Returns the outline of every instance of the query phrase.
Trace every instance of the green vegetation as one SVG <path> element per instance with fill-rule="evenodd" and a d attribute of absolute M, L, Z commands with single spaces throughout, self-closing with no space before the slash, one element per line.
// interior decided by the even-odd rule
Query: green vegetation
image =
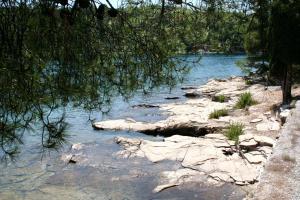
<path fill-rule="evenodd" d="M 250 80 L 246 80 L 245 83 L 247 85 L 251 85 L 252 83 L 252 81 Z"/>
<path fill-rule="evenodd" d="M 215 110 L 209 114 L 209 118 L 212 119 L 217 119 L 222 116 L 227 116 L 228 114 L 228 110 L 226 109 L 218 109 L 220 110 Z"/>
<path fill-rule="evenodd" d="M 225 136 L 230 140 L 234 140 L 232 141 L 238 142 L 239 138 L 240 135 L 244 134 L 243 127 L 244 129 L 244 125 L 242 123 L 234 122 L 236 123 L 231 123 L 227 128 L 227 132 L 226 130 Z"/>
<path fill-rule="evenodd" d="M 225 102 L 226 98 L 226 96 L 224 95 L 218 95 L 213 97 L 213 101 L 220 102 L 221 103 Z"/>
<path fill-rule="evenodd" d="M 236 103 L 235 107 L 239 109 L 243 109 L 247 107 L 248 106 L 254 105 L 258 103 L 253 99 L 253 98 L 250 92 L 244 92 L 246 93 L 242 93 L 239 98 L 237 103 Z"/>

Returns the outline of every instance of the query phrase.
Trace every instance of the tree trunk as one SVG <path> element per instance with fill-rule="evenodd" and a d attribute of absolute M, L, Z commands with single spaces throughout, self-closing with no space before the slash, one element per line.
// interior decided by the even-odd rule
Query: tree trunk
<path fill-rule="evenodd" d="M 291 92 L 292 84 L 292 80 L 291 67 L 292 66 L 288 65 L 285 67 L 283 80 L 282 85 L 282 96 L 283 94 L 282 104 L 285 105 L 289 104 L 292 98 Z"/>

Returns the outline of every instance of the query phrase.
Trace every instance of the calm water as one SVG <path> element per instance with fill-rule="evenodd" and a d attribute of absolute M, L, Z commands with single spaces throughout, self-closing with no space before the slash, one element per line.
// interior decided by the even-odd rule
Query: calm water
<path fill-rule="evenodd" d="M 160 171 L 178 168 L 178 163 L 170 162 L 165 162 L 158 164 L 154 164 L 144 159 L 136 159 L 126 160 L 117 158 L 111 155 L 120 149 L 113 141 L 114 136 L 120 136 L 146 138 L 152 140 L 158 140 L 162 138 L 147 136 L 139 133 L 120 131 L 95 131 L 91 126 L 88 113 L 81 109 L 69 107 L 67 111 L 67 116 L 69 139 L 69 145 L 57 152 L 52 152 L 41 154 L 40 141 L 37 130 L 35 134 L 26 135 L 21 151 L 15 162 L 1 163 L 0 180 L 0 199 L 236 199 L 242 198 L 237 191 L 235 197 L 229 196 L 236 188 L 228 184 L 217 188 L 209 188 L 200 184 L 196 184 L 168 189 L 158 194 L 152 194 L 152 190 L 157 184 L 159 180 L 157 175 Z M 205 83 L 210 78 L 225 78 L 233 75 L 238 76 L 243 74 L 235 64 L 237 60 L 245 59 L 245 56 L 229 56 L 215 55 L 203 56 L 201 60 L 195 55 L 182 57 L 186 60 L 184 64 L 191 66 L 191 70 L 183 82 L 171 90 L 165 86 L 155 90 L 150 94 L 146 96 L 141 93 L 137 94 L 127 102 L 120 97 L 114 99 L 110 112 L 104 115 L 99 112 L 92 113 L 91 118 L 97 120 L 124 118 L 130 117 L 137 120 L 148 121 L 156 121 L 167 117 L 155 108 L 144 109 L 131 107 L 135 105 L 144 103 L 149 104 L 155 104 L 185 100 L 184 93 L 180 88 L 184 86 L 198 86 Z M 60 160 L 61 153 L 68 152 L 72 143 L 84 143 L 86 147 L 81 153 L 87 157 L 89 161 L 82 165 L 68 165 Z M 165 97 L 176 97 L 180 98 L 176 100 L 166 100 Z"/>

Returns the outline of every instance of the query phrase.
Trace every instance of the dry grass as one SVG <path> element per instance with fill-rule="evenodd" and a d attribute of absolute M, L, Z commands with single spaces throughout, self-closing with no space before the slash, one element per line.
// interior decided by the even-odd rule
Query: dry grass
<path fill-rule="evenodd" d="M 295 163 L 296 161 L 296 159 L 295 158 L 290 156 L 291 155 L 285 154 L 283 156 L 282 154 L 282 159 L 286 162 L 290 162 Z"/>

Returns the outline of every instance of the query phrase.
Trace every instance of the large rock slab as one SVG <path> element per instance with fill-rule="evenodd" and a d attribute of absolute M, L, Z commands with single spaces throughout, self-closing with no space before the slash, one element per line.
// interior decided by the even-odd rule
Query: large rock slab
<path fill-rule="evenodd" d="M 163 177 L 169 180 L 164 180 L 163 183 L 153 190 L 156 191 L 160 191 L 166 188 L 174 186 L 190 180 L 195 180 L 192 176 L 206 176 L 206 178 L 210 177 L 217 181 L 233 182 L 238 185 L 245 185 L 255 183 L 257 179 L 264 162 L 271 152 L 267 150 L 263 151 L 265 147 L 270 148 L 267 146 L 258 146 L 261 145 L 269 145 L 269 143 L 258 142 L 254 140 L 255 136 L 247 134 L 242 137 L 241 136 L 242 142 L 247 143 L 247 141 L 255 142 L 255 148 L 248 151 L 241 156 L 241 152 L 234 148 L 236 147 L 235 142 L 227 140 L 225 136 L 221 134 L 208 134 L 207 136 L 201 137 L 192 137 L 177 135 L 163 139 L 165 141 L 151 141 L 140 139 L 132 139 L 120 137 L 116 137 L 115 141 L 120 144 L 123 148 L 117 155 L 123 157 L 144 157 L 155 163 L 165 160 L 172 160 L 180 162 L 183 168 L 169 172 L 163 173 Z M 224 151 L 230 149 L 234 150 L 231 155 L 224 153 Z M 185 180 L 179 177 L 190 177 Z M 266 140 L 267 136 L 263 139 Z M 261 142 L 263 140 L 259 138 Z M 203 180 L 202 178 L 198 180 Z"/>
<path fill-rule="evenodd" d="M 231 182 L 238 185 L 245 185 L 257 182 L 259 173 L 268 157 L 272 152 L 272 148 L 275 143 L 274 139 L 277 135 L 281 127 L 281 123 L 274 118 L 274 113 L 270 111 L 270 106 L 278 104 L 281 100 L 281 94 L 279 90 L 259 84 L 255 84 L 250 86 L 246 85 L 244 79 L 240 77 L 233 77 L 226 80 L 210 80 L 207 84 L 189 91 L 197 94 L 201 94 L 201 98 L 191 98 L 183 102 L 168 103 L 159 105 L 159 110 L 169 116 L 165 119 L 154 123 L 140 122 L 126 119 L 102 121 L 94 123 L 94 127 L 98 129 L 123 130 L 136 131 L 153 135 L 162 135 L 168 137 L 161 141 L 151 141 L 139 139 L 132 139 L 119 137 L 115 140 L 124 148 L 115 155 L 125 158 L 138 157 L 143 157 L 155 163 L 158 163 L 165 160 L 179 161 L 184 168 L 162 173 L 163 182 L 153 191 L 160 191 L 166 188 L 181 184 L 191 180 L 196 176 L 206 177 L 214 182 Z M 226 127 L 233 122 L 242 122 L 245 126 L 244 130 L 245 134 L 240 136 L 237 144 L 233 141 L 227 140 L 223 134 Z M 259 103 L 246 109 L 235 109 L 235 105 L 240 95 L 245 92 L 250 92 Z M 209 119 L 209 113 L 219 109 L 229 109 L 229 115 L 218 119 Z M 226 102 L 221 103 L 212 101 L 212 97 L 220 94 L 230 97 Z"/>

